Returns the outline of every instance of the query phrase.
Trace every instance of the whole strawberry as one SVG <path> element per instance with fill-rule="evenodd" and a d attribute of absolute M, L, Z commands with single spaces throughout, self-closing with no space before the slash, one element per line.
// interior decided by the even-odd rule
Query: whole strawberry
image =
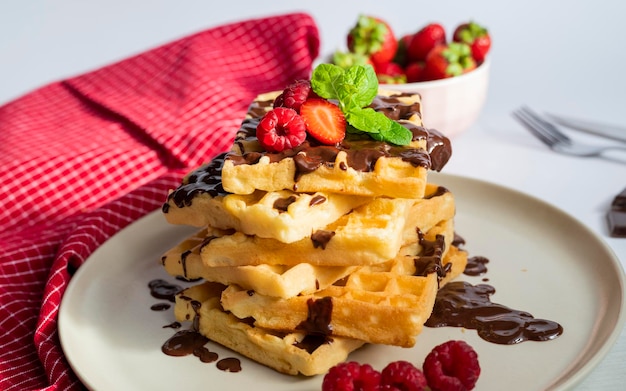
<path fill-rule="evenodd" d="M 447 78 L 457 76 L 470 71 L 476 68 L 476 63 L 472 57 L 470 48 L 467 44 L 454 42 L 444 45 L 439 45 L 433 49 L 429 53 L 426 59 L 423 71 L 423 80 L 434 80 Z"/>
<path fill-rule="evenodd" d="M 406 80 L 409 83 L 418 82 L 424 80 L 424 71 L 425 63 L 421 61 L 416 61 L 408 64 L 404 69 Z"/>
<path fill-rule="evenodd" d="M 484 27 L 472 21 L 459 25 L 455 30 L 453 34 L 453 41 L 465 43 L 469 45 L 471 49 L 473 57 L 478 64 L 481 64 L 485 59 L 491 48 L 491 38 L 488 30 Z"/>
<path fill-rule="evenodd" d="M 347 45 L 350 52 L 367 55 L 374 64 L 382 64 L 392 61 L 397 51 L 398 43 L 393 31 L 388 23 L 381 19 L 376 17 L 361 15 L 358 19 L 356 24 L 349 32 L 347 39 Z"/>
<path fill-rule="evenodd" d="M 409 62 L 422 61 L 424 62 L 429 52 L 435 47 L 446 43 L 446 33 L 444 27 L 438 23 L 429 23 L 413 35 L 409 43 L 407 50 L 407 57 Z"/>
<path fill-rule="evenodd" d="M 379 83 L 384 84 L 392 84 L 407 83 L 407 78 L 404 69 L 398 64 L 394 62 L 389 62 L 382 64 L 378 64 L 375 69 Z"/>

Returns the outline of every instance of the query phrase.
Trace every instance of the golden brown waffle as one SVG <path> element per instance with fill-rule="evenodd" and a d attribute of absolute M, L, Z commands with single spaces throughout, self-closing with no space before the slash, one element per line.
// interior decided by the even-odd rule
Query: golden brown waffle
<path fill-rule="evenodd" d="M 412 255 L 400 256 L 382 265 L 361 268 L 349 275 L 344 285 L 334 285 L 309 295 L 303 295 L 288 299 L 276 298 L 230 286 L 223 291 L 221 300 L 223 307 L 239 318 L 252 318 L 256 326 L 270 329 L 287 331 L 302 330 L 358 339 L 368 342 L 409 347 L 415 344 L 416 338 L 432 311 L 438 287 L 459 274 L 467 263 L 467 254 L 450 244 L 454 235 L 453 224 L 450 219 L 428 232 L 421 240 L 420 256 Z"/>
<path fill-rule="evenodd" d="M 204 229 L 184 240 L 166 252 L 161 259 L 163 265 L 168 273 L 173 276 L 180 276 L 188 280 L 194 280 L 199 278 L 228 285 L 235 284 L 247 290 L 253 290 L 265 295 L 286 298 L 298 295 L 311 293 L 317 290 L 326 288 L 355 270 L 356 266 L 319 267 L 304 263 L 297 264 L 292 266 L 280 265 L 235 266 L 213 267 L 204 267 L 200 255 L 200 248 L 205 240 L 210 234 Z"/>
<path fill-rule="evenodd" d="M 268 264 L 292 265 L 300 263 L 329 266 L 345 266 L 375 264 L 384 262 L 395 257 L 401 247 L 416 241 L 414 233 L 417 226 L 425 233 L 441 221 L 451 219 L 455 214 L 454 199 L 452 193 L 433 185 L 429 187 L 430 197 L 418 200 L 402 199 L 376 198 L 324 228 L 313 233 L 310 237 L 288 244 L 276 240 L 247 235 L 239 232 L 221 236 L 207 242 L 201 249 L 201 256 L 206 266 L 235 266 Z"/>
<path fill-rule="evenodd" d="M 232 229 L 246 234 L 275 239 L 281 242 L 290 243 L 308 237 L 316 230 L 325 227 L 353 209 L 367 202 L 371 198 L 329 193 L 297 193 L 285 190 L 273 192 L 258 191 L 247 195 L 226 194 L 213 197 L 207 193 L 196 195 L 189 206 L 178 206 L 175 199 L 177 192 L 185 192 L 185 183 L 166 200 L 166 220 L 170 223 L 200 227 L 209 226 L 225 230 Z"/>
<path fill-rule="evenodd" d="M 207 282 L 185 289 L 176 296 L 175 315 L 179 322 L 195 321 L 200 333 L 211 340 L 271 368 L 286 374 L 311 376 L 325 373 L 333 366 L 345 360 L 351 352 L 362 346 L 364 342 L 347 338 L 336 337 L 328 338 L 308 336 L 301 332 L 285 333 L 272 331 L 253 326 L 224 311 L 220 304 L 220 295 L 225 286 L 216 283 Z"/>
<path fill-rule="evenodd" d="M 307 141 L 297 148 L 279 153 L 268 153 L 261 148 L 255 135 L 258 122 L 262 116 L 271 106 L 274 98 L 279 92 L 264 94 L 256 98 L 249 109 L 248 114 L 235 138 L 235 143 L 225 159 L 222 171 L 222 187 L 228 192 L 238 194 L 250 194 L 257 190 L 276 191 L 285 189 L 301 192 L 331 192 L 372 197 L 383 196 L 398 198 L 421 198 L 424 194 L 428 169 L 439 171 L 447 162 L 451 154 L 450 141 L 437 131 L 424 129 L 421 118 L 421 102 L 418 94 L 405 94 L 392 91 L 380 90 L 379 95 L 371 105 L 373 109 L 384 113 L 413 132 L 413 141 L 407 146 L 397 146 L 375 141 L 369 138 L 349 134 L 341 144 L 336 146 L 320 145 Z"/>

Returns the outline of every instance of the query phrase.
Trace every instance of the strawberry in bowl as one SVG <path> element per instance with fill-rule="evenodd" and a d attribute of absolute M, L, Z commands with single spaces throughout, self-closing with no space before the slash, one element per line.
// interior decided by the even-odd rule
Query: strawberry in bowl
<path fill-rule="evenodd" d="M 388 22 L 373 16 L 360 16 L 358 22 L 349 32 L 347 37 L 348 51 L 336 51 L 331 62 L 342 67 L 349 66 L 355 63 L 373 66 L 381 87 L 386 89 L 421 93 L 423 118 L 426 126 L 440 131 L 449 137 L 463 132 L 475 122 L 483 107 L 487 93 L 490 67 L 489 54 L 491 50 L 491 37 L 488 29 L 474 21 L 465 21 L 456 25 L 451 35 L 441 23 L 431 22 L 424 25 L 412 32 L 397 36 Z M 389 41 L 398 36 L 395 45 Z M 390 52 L 394 47 L 396 52 L 391 56 Z"/>

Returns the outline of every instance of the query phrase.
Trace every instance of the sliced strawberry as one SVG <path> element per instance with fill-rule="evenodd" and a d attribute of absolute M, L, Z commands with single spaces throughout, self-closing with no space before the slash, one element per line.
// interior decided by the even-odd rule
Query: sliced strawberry
<path fill-rule="evenodd" d="M 357 23 L 349 32 L 347 39 L 347 45 L 350 52 L 367 55 L 374 64 L 381 64 L 391 61 L 395 55 L 397 50 L 398 44 L 393 31 L 388 23 L 379 18 L 362 15 L 358 18 Z"/>
<path fill-rule="evenodd" d="M 346 119 L 340 108 L 336 105 L 324 99 L 309 99 L 303 103 L 300 109 L 300 114 L 303 118 L 308 134 L 323 144 L 332 145 L 339 143 L 345 138 L 346 130 Z"/>
<path fill-rule="evenodd" d="M 455 30 L 453 36 L 453 41 L 469 44 L 472 51 L 472 55 L 477 63 L 482 63 L 485 59 L 491 47 L 491 39 L 488 30 L 484 27 L 472 21 L 465 23 L 458 26 Z"/>
<path fill-rule="evenodd" d="M 434 47 L 446 43 L 446 33 L 444 28 L 441 24 L 435 23 L 430 23 L 414 34 L 407 49 L 407 54 L 409 62 L 420 61 L 425 61 L 428 54 Z"/>

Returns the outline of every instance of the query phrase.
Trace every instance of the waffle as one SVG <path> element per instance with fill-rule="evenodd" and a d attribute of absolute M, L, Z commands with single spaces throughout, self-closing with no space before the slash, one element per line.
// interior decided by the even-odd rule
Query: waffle
<path fill-rule="evenodd" d="M 299 263 L 309 263 L 314 265 L 335 266 L 365 265 L 384 262 L 395 257 L 401 247 L 416 241 L 414 233 L 415 227 L 427 231 L 441 221 L 452 218 L 455 212 L 453 196 L 451 192 L 435 190 L 431 197 L 418 200 L 377 198 L 342 217 L 322 230 L 316 231 L 308 238 L 287 244 L 274 240 L 237 232 L 214 238 L 203 245 L 200 254 L 206 266 L 234 266 L 267 264 L 293 265 Z M 435 184 L 431 188 L 440 189 Z"/>
<path fill-rule="evenodd" d="M 444 278 L 433 268 L 426 268 L 426 275 L 416 274 L 416 256 L 400 256 L 391 261 L 373 268 L 363 267 L 351 274 L 343 285 L 334 285 L 309 295 L 302 295 L 288 299 L 276 298 L 245 290 L 233 285 L 224 290 L 221 300 L 223 307 L 239 318 L 253 318 L 255 326 L 277 330 L 290 331 L 302 329 L 319 333 L 329 333 L 335 336 L 347 337 L 374 343 L 410 347 L 415 344 L 416 338 L 432 311 L 438 287 L 453 278 L 461 272 L 467 261 L 466 253 L 449 244 L 453 237 L 452 221 L 448 221 L 434 229 L 425 236 L 425 240 L 434 242 L 438 240 L 440 271 L 449 269 Z M 311 314 L 319 304 L 328 315 Z M 321 322 L 320 318 L 327 319 Z"/>
<path fill-rule="evenodd" d="M 297 193 L 285 190 L 272 192 L 257 191 L 247 195 L 226 194 L 213 196 L 208 193 L 194 195 L 188 205 L 184 202 L 176 202 L 178 197 L 196 186 L 187 179 L 179 188 L 170 193 L 164 207 L 166 220 L 170 223 L 202 227 L 209 226 L 225 230 L 232 229 L 246 234 L 275 239 L 281 242 L 290 243 L 310 236 L 315 230 L 320 229 L 333 222 L 346 213 L 370 200 L 370 198 L 330 193 Z"/>
<path fill-rule="evenodd" d="M 293 297 L 300 294 L 307 294 L 326 287 L 343 278 L 354 270 L 356 266 L 336 267 L 319 267 L 304 263 L 297 264 L 292 266 L 263 264 L 255 266 L 241 266 L 205 267 L 200 256 L 200 248 L 208 235 L 207 229 L 204 229 L 184 240 L 166 252 L 161 259 L 164 268 L 170 275 L 190 280 L 202 279 L 227 285 L 235 284 L 247 290 L 253 290 L 265 295 L 286 298 Z"/>
<path fill-rule="evenodd" d="M 413 141 L 407 146 L 396 146 L 349 134 L 341 144 L 336 146 L 325 146 L 306 141 L 299 147 L 279 153 L 270 153 L 263 150 L 255 136 L 257 124 L 279 92 L 261 95 L 251 104 L 248 114 L 235 138 L 233 148 L 225 158 L 222 175 L 223 188 L 230 193 L 241 194 L 252 194 L 255 190 L 274 191 L 287 189 L 299 192 L 328 192 L 373 197 L 383 196 L 395 198 L 421 198 L 424 194 L 428 169 L 440 170 L 447 162 L 451 154 L 450 141 L 435 130 L 428 130 L 423 127 L 420 111 L 421 103 L 419 95 L 380 90 L 371 107 L 397 121 L 413 132 Z"/>
<path fill-rule="evenodd" d="M 352 339 L 338 337 L 326 338 L 314 337 L 301 332 L 284 333 L 272 331 L 253 326 L 223 310 L 220 304 L 220 295 L 225 286 L 216 283 L 206 282 L 186 289 L 176 295 L 175 314 L 179 322 L 194 321 L 199 332 L 211 340 L 271 368 L 286 374 L 311 376 L 325 373 L 333 366 L 345 360 L 351 352 L 362 346 L 365 342 Z"/>

